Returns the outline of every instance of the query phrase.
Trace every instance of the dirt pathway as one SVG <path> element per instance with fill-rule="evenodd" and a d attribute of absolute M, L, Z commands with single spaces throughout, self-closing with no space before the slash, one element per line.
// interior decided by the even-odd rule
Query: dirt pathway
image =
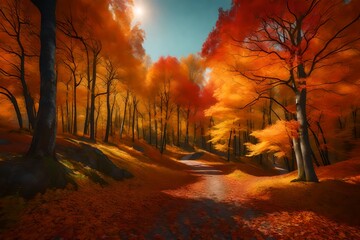
<path fill-rule="evenodd" d="M 227 191 L 227 187 L 225 174 L 220 170 L 194 159 L 197 154 L 190 154 L 181 159 L 181 162 L 189 167 L 189 172 L 198 177 L 198 181 L 192 184 L 173 190 L 163 191 L 175 199 L 164 206 L 163 210 L 159 217 L 156 221 L 153 229 L 146 237 L 150 239 L 152 235 L 159 239 L 244 239 L 244 237 L 258 236 L 258 239 L 266 239 L 262 235 L 239 225 L 237 220 L 240 218 L 245 218 L 249 219 L 255 216 L 255 212 L 248 208 L 226 201 Z"/>

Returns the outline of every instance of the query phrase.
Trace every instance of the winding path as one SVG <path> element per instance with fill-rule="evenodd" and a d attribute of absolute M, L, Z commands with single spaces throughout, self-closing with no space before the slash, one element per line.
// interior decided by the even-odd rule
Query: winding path
<path fill-rule="evenodd" d="M 252 217 L 255 213 L 250 209 L 244 208 L 236 204 L 226 201 L 227 187 L 225 174 L 220 170 L 206 164 L 196 159 L 198 158 L 197 153 L 184 156 L 180 161 L 190 167 L 189 172 L 199 178 L 196 182 L 174 190 L 166 190 L 165 193 L 175 198 L 165 206 L 163 206 L 163 210 L 156 222 L 154 228 L 147 237 L 157 236 L 161 239 L 240 239 L 248 234 L 253 236 L 253 232 L 240 226 L 237 222 L 237 218 Z"/>
<path fill-rule="evenodd" d="M 220 201 L 224 199 L 226 192 L 226 184 L 225 184 L 222 176 L 224 173 L 220 170 L 194 159 L 197 153 L 187 155 L 181 159 L 182 163 L 190 167 L 189 173 L 190 172 L 195 175 L 201 177 L 199 182 L 203 187 L 200 192 L 193 192 L 194 198 L 199 193 L 201 193 L 201 196 L 211 199 Z"/>

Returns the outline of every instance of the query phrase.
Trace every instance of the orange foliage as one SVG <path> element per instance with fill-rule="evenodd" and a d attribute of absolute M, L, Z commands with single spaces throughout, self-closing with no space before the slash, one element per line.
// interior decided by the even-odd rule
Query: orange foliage
<path fill-rule="evenodd" d="M 275 156 L 279 158 L 284 157 L 291 157 L 291 147 L 292 149 L 291 140 L 292 137 L 297 137 L 298 122 L 293 120 L 288 122 L 284 121 L 278 121 L 274 124 L 262 130 L 252 131 L 251 135 L 255 137 L 259 140 L 259 143 L 254 144 L 250 143 L 245 144 L 250 152 L 248 155 L 249 157 L 257 155 L 264 153 L 274 153 Z"/>
<path fill-rule="evenodd" d="M 351 138 L 356 139 L 359 125 L 356 115 L 360 104 L 358 95 L 360 74 L 357 68 L 359 64 L 359 34 L 357 30 L 360 26 L 358 11 L 359 7 L 359 1 L 350 1 L 346 2 L 339 0 L 330 3 L 324 0 L 306 1 L 251 1 L 235 0 L 232 5 L 231 9 L 226 11 L 220 9 L 218 20 L 214 29 L 209 35 L 203 46 L 202 53 L 206 60 L 207 65 L 212 69 L 211 81 L 215 83 L 214 96 L 218 102 L 205 111 L 207 115 L 216 117 L 218 121 L 232 121 L 232 119 L 242 119 L 242 126 L 247 121 L 251 121 L 256 129 L 262 129 L 267 125 L 266 120 L 270 118 L 281 120 L 293 119 L 293 115 L 296 111 L 294 94 L 305 88 L 308 92 L 307 107 L 308 121 L 312 130 L 317 134 L 323 148 L 327 145 L 336 154 L 345 152 L 336 147 L 341 142 L 347 142 Z M 300 22 L 302 35 L 299 42 L 295 39 L 297 26 Z M 262 146 L 255 145 L 261 153 L 272 145 L 262 142 Z M 304 66 L 305 76 L 299 79 L 298 65 Z M 279 128 L 274 127 L 273 131 L 284 132 Z M 321 136 L 319 123 L 325 133 Z M 306 85 L 298 85 L 304 81 Z M 270 97 L 276 101 L 270 102 Z M 268 110 L 271 103 L 272 109 Z M 250 127 L 249 131 L 255 130 Z"/>

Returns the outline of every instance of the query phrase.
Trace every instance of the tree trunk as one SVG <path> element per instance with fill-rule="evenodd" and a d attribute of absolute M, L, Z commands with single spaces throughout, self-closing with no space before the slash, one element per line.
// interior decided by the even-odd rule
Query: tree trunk
<path fill-rule="evenodd" d="M 90 101 L 90 116 L 89 120 L 90 124 L 90 138 L 91 140 L 95 140 L 95 119 L 95 93 L 96 81 L 96 77 L 97 57 L 96 53 L 94 51 L 93 62 L 93 73 L 91 87 L 91 91 L 90 96 L 91 94 Z"/>
<path fill-rule="evenodd" d="M 139 122 L 139 113 L 136 109 L 136 124 L 137 138 L 139 141 L 140 137 Z"/>
<path fill-rule="evenodd" d="M 160 150 L 161 154 L 163 153 L 166 148 L 167 140 L 167 131 L 169 116 L 169 96 L 166 96 L 165 99 L 165 116 L 164 120 L 162 133 L 161 144 Z M 162 106 L 161 109 L 163 108 Z"/>
<path fill-rule="evenodd" d="M 156 100 L 154 100 L 154 119 L 155 123 L 154 121 L 155 127 L 155 147 L 158 148 L 158 130 L 157 117 L 156 104 Z"/>
<path fill-rule="evenodd" d="M 63 105 L 60 105 L 61 119 L 62 127 L 62 131 L 64 134 L 65 131 L 64 118 Z"/>
<path fill-rule="evenodd" d="M 298 178 L 292 181 L 305 181 L 305 172 L 304 167 L 302 154 L 300 144 L 299 139 L 295 138 L 292 138 L 294 150 L 297 165 L 298 173 Z"/>
<path fill-rule="evenodd" d="M 122 135 L 124 130 L 124 128 L 126 117 L 127 107 L 130 93 L 129 90 L 127 90 L 125 99 L 124 104 L 124 109 L 123 116 L 121 124 L 120 133 L 120 139 L 122 139 Z"/>
<path fill-rule="evenodd" d="M 144 119 L 142 116 L 141 120 L 142 134 L 143 141 L 144 140 L 146 140 L 146 133 L 144 125 Z"/>
<path fill-rule="evenodd" d="M 93 49 L 92 48 L 93 56 L 93 67 L 91 87 L 90 100 L 90 120 L 89 118 L 90 126 L 90 140 L 96 141 L 95 140 L 95 100 L 96 96 L 95 94 L 97 75 L 97 70 L 98 58 L 101 51 L 101 44 L 98 42 L 94 42 Z"/>
<path fill-rule="evenodd" d="M 296 111 L 297 119 L 299 123 L 299 130 L 300 144 L 301 150 L 304 166 L 306 181 L 311 182 L 318 182 L 318 179 L 315 172 L 311 159 L 311 148 L 308 133 L 308 129 L 306 109 L 306 98 L 307 92 L 305 87 L 304 87 L 299 91 L 301 92 L 296 93 Z"/>
<path fill-rule="evenodd" d="M 76 76 L 74 72 L 73 73 L 73 110 L 74 108 L 73 117 L 73 134 L 76 135 L 77 135 L 77 96 L 76 92 L 77 86 Z"/>
<path fill-rule="evenodd" d="M 272 124 L 272 113 L 273 105 L 273 101 L 272 96 L 273 98 L 273 93 L 271 92 L 273 92 L 272 88 L 270 88 L 269 93 L 269 98 L 270 96 L 269 102 L 268 117 L 268 125 L 271 126 Z M 270 82 L 272 82 L 271 79 Z"/>
<path fill-rule="evenodd" d="M 237 154 L 237 140 L 236 131 L 234 130 L 233 145 L 233 154 L 236 158 Z"/>
<path fill-rule="evenodd" d="M 204 149 L 206 149 L 206 145 L 205 132 L 203 125 L 201 123 L 201 130 L 200 128 L 201 132 L 201 147 Z"/>
<path fill-rule="evenodd" d="M 180 107 L 181 106 L 177 105 L 177 138 L 176 145 L 179 146 L 180 146 Z"/>
<path fill-rule="evenodd" d="M 327 164 L 325 159 L 325 155 L 324 157 L 323 152 L 321 148 L 320 142 L 316 134 L 310 126 L 309 125 L 309 129 L 312 134 L 314 138 L 315 142 L 317 148 L 323 164 L 325 167 Z M 314 156 L 313 156 L 314 158 L 316 157 Z M 319 166 L 318 163 L 317 166 Z M 313 155 L 315 155 L 314 153 Z"/>
<path fill-rule="evenodd" d="M 41 42 L 40 59 L 40 73 L 41 77 L 40 86 L 40 96 L 38 116 L 37 118 L 36 125 L 30 148 L 28 152 L 28 156 L 37 157 L 35 156 L 44 157 L 55 159 L 56 130 L 56 92 L 57 88 L 55 68 L 56 34 L 56 19 L 55 15 L 56 9 L 56 0 L 32 0 L 41 13 L 41 27 L 40 38 Z"/>
<path fill-rule="evenodd" d="M 22 87 L 24 100 L 25 102 L 25 106 L 28 118 L 28 123 L 29 121 L 30 128 L 34 129 L 36 124 L 36 113 L 33 99 L 29 91 L 28 86 L 25 79 L 25 51 L 19 36 L 18 36 L 17 40 L 21 51 L 20 58 L 20 79 Z"/>
<path fill-rule="evenodd" d="M 66 100 L 65 98 L 66 102 L 66 129 L 69 134 L 70 132 L 70 122 L 69 107 L 69 91 L 68 82 L 66 85 Z"/>
<path fill-rule="evenodd" d="M 230 152 L 231 148 L 231 144 L 232 132 L 232 128 L 230 131 L 228 142 L 227 157 L 227 161 L 230 162 L 230 157 L 231 153 L 230 155 L 231 150 Z"/>
<path fill-rule="evenodd" d="M 160 149 L 162 152 L 163 138 L 163 128 L 164 130 L 163 125 L 163 99 L 161 96 L 160 101 L 160 144 L 161 144 Z"/>
<path fill-rule="evenodd" d="M 164 128 L 162 132 L 161 144 L 160 149 L 161 154 L 163 153 L 166 148 L 166 143 L 167 127 L 167 121 L 165 121 L 164 126 Z"/>
<path fill-rule="evenodd" d="M 114 134 L 114 132 L 116 117 L 115 118 L 114 120 L 114 113 L 116 100 L 116 94 L 114 94 L 113 102 L 111 107 L 110 116 L 110 136 L 113 136 Z M 116 112 L 115 114 L 116 116 Z"/>
<path fill-rule="evenodd" d="M 98 107 L 96 113 L 97 113 L 95 119 L 95 139 L 98 135 L 97 136 L 98 131 L 98 121 L 100 116 L 100 112 L 101 106 L 100 98 L 98 98 Z"/>
<path fill-rule="evenodd" d="M 4 95 L 5 96 L 9 99 L 13 106 L 16 114 L 20 130 L 21 129 L 23 128 L 23 122 L 21 113 L 19 108 L 18 103 L 16 99 L 12 93 L 5 88 L 4 87 L 0 87 L 0 89 L 2 89 L 6 92 L 0 92 L 0 94 Z"/>
<path fill-rule="evenodd" d="M 267 107 L 263 106 L 262 113 L 262 124 L 261 129 L 265 129 L 266 125 L 266 112 L 267 114 L 266 108 Z"/>
<path fill-rule="evenodd" d="M 192 133 L 194 133 L 193 138 L 193 142 L 194 148 L 196 146 L 197 142 L 197 133 L 196 135 L 197 131 L 197 125 L 195 121 L 194 123 L 194 129 L 193 127 L 194 132 Z"/>
<path fill-rule="evenodd" d="M 357 125 L 357 117 L 358 107 L 353 107 L 352 113 L 353 127 L 353 136 L 355 139 L 358 138 L 357 127 L 358 123 Z"/>
<path fill-rule="evenodd" d="M 322 150 L 324 157 L 326 165 L 330 165 L 331 163 L 329 157 L 328 149 L 327 144 L 327 140 L 326 140 L 324 132 L 320 124 L 320 122 L 316 122 L 317 125 L 320 131 L 322 138 L 324 146 L 324 149 Z"/>
<path fill-rule="evenodd" d="M 187 145 L 189 145 L 189 122 L 190 112 L 190 108 L 188 108 L 186 114 L 186 128 L 185 143 Z"/>
<path fill-rule="evenodd" d="M 149 143 L 151 146 L 152 142 L 152 125 L 151 110 L 151 104 L 149 99 L 148 111 L 149 123 L 148 130 L 149 128 Z"/>
<path fill-rule="evenodd" d="M 89 108 L 90 96 L 91 84 L 90 69 L 90 65 L 89 50 L 87 45 L 83 39 L 82 37 L 81 40 L 86 52 L 87 68 L 87 89 L 86 108 L 84 125 L 84 130 L 83 134 L 86 135 L 88 134 L 89 122 Z"/>
<path fill-rule="evenodd" d="M 133 106 L 132 121 L 132 142 L 136 141 L 135 140 L 135 125 L 136 115 L 136 111 L 137 103 L 136 98 L 137 97 L 133 96 Z"/>
<path fill-rule="evenodd" d="M 110 96 L 110 88 L 111 82 L 109 81 L 107 82 L 106 95 L 106 104 L 107 114 L 106 127 L 104 141 L 105 142 L 107 143 L 108 141 L 110 130 L 111 121 L 112 121 L 111 117 L 111 113 Z"/>
<path fill-rule="evenodd" d="M 127 133 L 130 134 L 132 119 L 132 110 L 131 112 L 132 107 L 132 103 L 130 102 L 129 101 L 129 106 L 128 119 L 127 124 L 128 130 L 127 128 Z"/>

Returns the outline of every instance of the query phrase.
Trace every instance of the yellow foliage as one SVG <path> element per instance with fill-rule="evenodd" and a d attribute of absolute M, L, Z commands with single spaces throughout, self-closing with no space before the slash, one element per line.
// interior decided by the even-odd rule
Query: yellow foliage
<path fill-rule="evenodd" d="M 245 143 L 245 144 L 250 152 L 247 156 L 253 156 L 258 155 L 264 153 L 274 153 L 275 156 L 279 158 L 289 156 L 291 151 L 291 141 L 290 141 L 292 137 L 297 137 L 298 122 L 294 120 L 290 121 L 278 121 L 274 124 L 262 130 L 258 130 L 251 133 L 252 136 L 256 137 L 260 142 L 256 144 L 249 143 Z"/>

